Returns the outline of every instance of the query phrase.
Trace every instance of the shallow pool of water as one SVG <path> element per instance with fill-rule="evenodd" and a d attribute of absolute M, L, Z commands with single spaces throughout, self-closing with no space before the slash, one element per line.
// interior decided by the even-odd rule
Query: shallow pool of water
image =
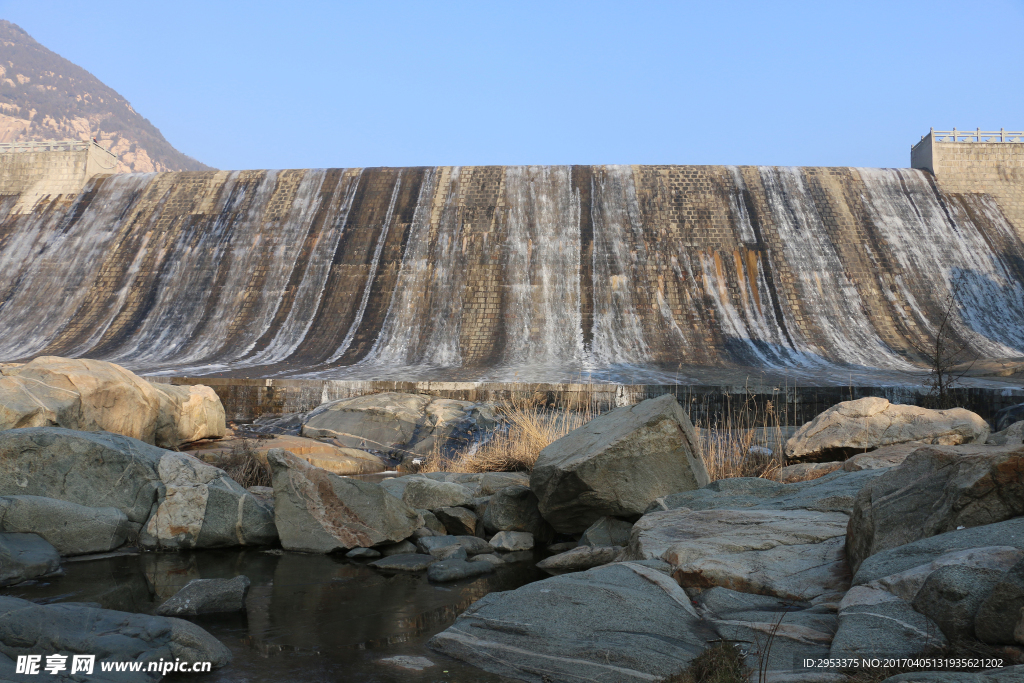
<path fill-rule="evenodd" d="M 211 674 L 167 676 L 166 681 L 238 682 L 267 683 L 330 681 L 361 683 L 421 682 L 426 683 L 493 683 L 510 680 L 484 672 L 428 650 L 425 641 L 454 622 L 457 615 L 488 592 L 509 590 L 546 576 L 530 563 L 502 566 L 492 575 L 446 584 L 433 584 L 423 575 L 384 575 L 362 563 L 335 556 L 249 549 L 199 551 L 188 553 L 145 553 L 66 563 L 64 577 L 5 589 L 4 594 L 40 602 L 95 602 L 108 609 L 154 614 L 158 606 L 191 580 L 199 578 L 230 578 L 244 573 L 251 581 L 246 613 L 200 617 L 192 620 L 221 640 L 234 654 L 233 664 Z M 420 671 L 399 668 L 382 660 L 397 656 L 425 657 L 435 664 Z"/>

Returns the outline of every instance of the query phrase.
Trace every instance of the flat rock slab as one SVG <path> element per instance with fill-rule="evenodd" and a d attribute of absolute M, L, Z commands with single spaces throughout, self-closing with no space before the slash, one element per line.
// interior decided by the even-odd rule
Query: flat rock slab
<path fill-rule="evenodd" d="M 829 656 L 830 646 L 838 621 L 836 613 L 824 607 L 767 596 L 753 595 L 718 587 L 700 593 L 695 600 L 700 614 L 712 624 L 722 639 L 739 644 L 746 654 L 746 663 L 755 671 L 765 658 L 769 679 L 792 680 L 794 671 L 794 663 L 799 658 L 825 658 Z"/>
<path fill-rule="evenodd" d="M 53 545 L 62 556 L 107 552 L 123 545 L 131 531 L 137 531 L 139 526 L 131 523 L 123 512 L 113 507 L 95 508 L 55 499 L 36 496 L 9 496 L 0 498 L 0 531 L 19 533 L 36 533 Z"/>
<path fill-rule="evenodd" d="M 427 570 L 429 580 L 437 582 L 447 582 L 493 573 L 495 565 L 486 561 L 477 561 L 469 562 L 464 559 L 450 559 L 431 563 Z"/>
<path fill-rule="evenodd" d="M 842 463 L 842 470 L 849 472 L 860 471 L 866 469 L 886 469 L 900 465 L 909 454 L 920 448 L 922 444 L 910 443 L 885 446 L 872 451 L 852 456 Z"/>
<path fill-rule="evenodd" d="M 795 483 L 817 479 L 843 467 L 843 462 L 829 462 L 827 463 L 799 463 L 780 468 L 769 475 L 771 480 L 781 483 Z"/>
<path fill-rule="evenodd" d="M 687 508 L 693 510 L 732 509 L 793 510 L 803 509 L 851 514 L 856 496 L 867 483 L 882 474 L 885 470 L 871 470 L 849 473 L 840 470 L 810 481 L 785 484 L 762 478 L 735 478 L 719 480 L 697 490 L 672 494 L 656 500 L 648 511 Z"/>
<path fill-rule="evenodd" d="M 62 574 L 59 554 L 53 546 L 36 534 L 24 533 L 0 533 L 0 587 L 14 584 L 31 579 Z"/>
<path fill-rule="evenodd" d="M 716 635 L 701 621 L 685 592 L 667 576 L 649 568 L 628 563 L 621 563 L 539 581 L 515 590 L 489 594 L 469 607 L 452 626 L 429 641 L 428 647 L 497 674 L 534 683 L 597 681 L 604 683 L 650 683 L 683 670 Z"/>
<path fill-rule="evenodd" d="M 614 561 L 622 551 L 622 546 L 597 547 L 589 546 L 579 546 L 565 552 L 551 556 L 537 563 L 537 567 L 550 574 L 555 575 L 588 570 Z"/>
<path fill-rule="evenodd" d="M 433 556 L 424 554 L 417 553 L 415 554 L 402 554 L 389 556 L 369 563 L 369 566 L 373 567 L 382 571 L 415 573 L 424 571 L 432 564 L 437 561 Z"/>
<path fill-rule="evenodd" d="M 285 450 L 315 466 L 335 474 L 344 475 L 366 474 L 384 472 L 387 468 L 382 460 L 371 453 L 353 448 L 341 447 L 313 439 L 289 435 L 274 435 L 269 438 L 248 441 L 248 446 L 258 459 L 265 461 L 267 452 L 278 448 Z M 203 447 L 187 451 L 204 462 L 223 468 L 239 464 L 243 456 L 242 439 L 205 442 Z"/>
<path fill-rule="evenodd" d="M 682 586 L 696 588 L 723 587 L 742 592 L 777 596 L 782 598 L 815 602 L 836 600 L 849 588 L 849 575 L 843 555 L 843 545 L 847 522 L 846 514 L 803 510 L 709 510 L 699 511 L 681 509 L 646 514 L 636 524 L 624 558 L 629 559 L 662 559 L 673 566 L 673 574 Z"/>
<path fill-rule="evenodd" d="M 872 587 L 858 586 L 850 590 L 841 602 L 839 613 L 839 625 L 831 646 L 831 657 L 842 658 L 867 658 L 912 657 L 926 655 L 946 646 L 947 642 L 938 625 L 926 616 L 916 611 L 910 603 L 886 591 Z"/>
<path fill-rule="evenodd" d="M 473 505 L 474 499 L 471 491 L 459 484 L 446 482 L 439 482 L 423 477 L 399 477 L 398 481 L 406 479 L 401 495 L 402 500 L 411 507 L 427 509 L 433 512 L 445 507 L 469 507 Z M 394 494 L 394 484 L 390 490 Z"/>
<path fill-rule="evenodd" d="M 469 556 L 494 553 L 494 549 L 488 542 L 478 537 L 464 535 L 458 536 L 447 535 L 443 536 L 429 536 L 418 539 L 417 546 L 422 552 L 432 554 L 439 549 L 455 545 L 463 547 Z"/>

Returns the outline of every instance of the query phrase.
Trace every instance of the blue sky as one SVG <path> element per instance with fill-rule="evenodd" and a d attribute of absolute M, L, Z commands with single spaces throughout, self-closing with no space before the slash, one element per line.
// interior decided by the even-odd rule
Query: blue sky
<path fill-rule="evenodd" d="M 0 17 L 18 24 L 43 45 L 85 68 L 122 94 L 181 151 L 223 169 L 474 164 L 741 164 L 896 167 L 909 165 L 909 146 L 930 128 L 1024 129 L 1024 90 L 1019 79 L 1024 57 L 1024 0 L 979 0 L 975 2 L 508 2 L 143 2 L 0 0 Z"/>

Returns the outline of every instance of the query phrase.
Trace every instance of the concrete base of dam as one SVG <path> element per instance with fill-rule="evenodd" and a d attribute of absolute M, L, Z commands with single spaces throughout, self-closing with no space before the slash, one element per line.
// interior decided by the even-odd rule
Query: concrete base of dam
<path fill-rule="evenodd" d="M 627 384 L 342 380 L 259 379 L 204 377 L 147 377 L 152 381 L 183 385 L 203 384 L 212 387 L 224 404 L 228 420 L 238 423 L 248 423 L 263 415 L 306 412 L 325 402 L 374 393 L 391 392 L 423 394 L 458 400 L 508 402 L 528 401 L 558 407 L 588 407 L 599 412 L 670 393 L 686 408 L 692 421 L 708 425 L 745 411 L 763 414 L 769 404 L 783 425 L 801 425 L 839 402 L 871 396 L 883 397 L 894 403 L 920 405 L 928 394 L 928 388 L 922 384 L 804 386 L 781 378 L 752 376 L 733 384 Z M 964 381 L 971 385 L 957 389 L 958 404 L 988 419 L 1002 408 L 1024 402 L 1024 383 L 973 379 Z"/>

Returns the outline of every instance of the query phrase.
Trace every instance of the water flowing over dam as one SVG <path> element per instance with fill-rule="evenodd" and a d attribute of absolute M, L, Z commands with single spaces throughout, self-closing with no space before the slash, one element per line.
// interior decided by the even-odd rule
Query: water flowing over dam
<path fill-rule="evenodd" d="M 919 348 L 932 344 L 948 306 L 952 283 L 961 283 L 949 317 L 955 336 L 983 358 L 1024 357 L 1024 227 L 990 193 L 946 191 L 929 172 L 912 169 L 680 166 L 554 166 L 546 167 L 438 167 L 129 174 L 93 177 L 78 195 L 48 196 L 29 207 L 14 194 L 0 196 L 0 362 L 48 355 L 99 358 L 150 374 L 357 379 L 569 380 L 631 381 L 690 377 L 699 370 L 745 369 L 830 375 L 843 384 L 854 373 L 912 373 L 924 367 Z"/>

